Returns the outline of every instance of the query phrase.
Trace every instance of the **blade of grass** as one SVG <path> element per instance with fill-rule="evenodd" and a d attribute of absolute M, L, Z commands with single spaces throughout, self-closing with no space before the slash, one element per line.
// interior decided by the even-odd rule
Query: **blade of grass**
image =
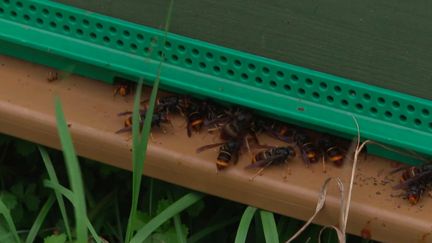
<path fill-rule="evenodd" d="M 74 193 L 70 190 L 66 188 L 59 184 L 49 180 L 44 180 L 43 183 L 44 186 L 52 189 L 56 191 L 62 195 L 71 202 L 74 198 Z M 102 243 L 102 241 L 96 232 L 93 226 L 87 217 L 87 215 L 84 215 L 85 225 L 90 232 L 94 240 L 98 243 Z"/>
<path fill-rule="evenodd" d="M 279 241 L 277 229 L 273 213 L 267 211 L 261 210 L 260 211 L 261 219 L 265 238 L 267 243 L 279 243 Z"/>
<path fill-rule="evenodd" d="M 122 225 L 120 217 L 120 213 L 118 201 L 118 197 L 116 195 L 115 200 L 115 213 L 117 224 L 117 229 L 119 237 L 118 239 L 120 243 L 123 243 L 123 234 Z"/>
<path fill-rule="evenodd" d="M 148 139 L 150 132 L 155 103 L 159 85 L 161 69 L 162 69 L 162 61 L 161 61 L 158 68 L 158 72 L 155 81 L 154 81 L 149 103 L 147 109 L 142 133 L 140 138 L 139 123 L 139 108 L 142 89 L 142 79 L 139 80 L 133 110 L 132 120 L 133 154 L 133 171 L 132 198 L 130 214 L 128 220 L 125 242 L 129 242 L 133 234 L 132 229 L 134 219 L 135 221 L 137 210 L 142 176 L 144 164 L 146 158 Z M 173 6 L 173 0 L 171 0 L 168 9 L 165 27 L 164 43 L 166 42 L 169 25 L 170 24 Z"/>
<path fill-rule="evenodd" d="M 181 219 L 179 214 L 175 214 L 173 218 L 176 231 L 177 238 L 177 242 L 180 243 L 185 243 L 187 242 L 186 237 L 184 234 L 182 227 Z"/>
<path fill-rule="evenodd" d="M 0 218 L 0 242 L 14 242 L 13 234 L 6 229 L 4 224 L 2 220 Z"/>
<path fill-rule="evenodd" d="M 131 243 L 139 243 L 143 242 L 149 236 L 161 225 L 168 220 L 174 216 L 203 198 L 204 194 L 198 193 L 193 192 L 189 193 L 176 201 L 159 214 L 149 221 L 145 226 L 140 229 L 130 242 Z"/>
<path fill-rule="evenodd" d="M 67 237 L 68 241 L 72 241 L 72 236 L 70 228 L 69 221 L 66 209 L 63 198 L 59 192 L 55 191 L 54 191 L 60 211 L 63 219 Z M 48 173 L 49 179 L 55 183 L 59 184 L 59 182 L 54 168 L 51 160 L 46 150 L 42 146 L 38 146 L 39 151 Z"/>
<path fill-rule="evenodd" d="M 3 215 L 3 216 L 10 231 L 13 236 L 13 237 L 17 243 L 21 242 L 17 232 L 16 228 L 9 210 L 1 199 L 0 200 L 0 214 Z"/>
<path fill-rule="evenodd" d="M 246 242 L 246 240 L 249 229 L 250 224 L 255 213 L 257 209 L 253 207 L 249 206 L 250 207 L 247 207 L 242 216 L 237 232 L 235 240 L 235 243 L 242 243 Z"/>
<path fill-rule="evenodd" d="M 209 226 L 196 233 L 189 238 L 187 242 L 190 243 L 195 243 L 200 241 L 211 234 L 220 230 L 234 223 L 239 221 L 239 217 L 234 217 L 219 223 L 213 224 L 212 224 Z"/>
<path fill-rule="evenodd" d="M 56 96 L 55 102 L 55 106 L 57 123 L 57 127 L 60 138 L 61 143 L 66 165 L 68 175 L 71 187 L 73 194 L 73 198 L 72 203 L 74 206 L 75 217 L 77 238 L 78 242 L 86 242 L 88 239 L 88 234 L 85 217 L 86 217 L 86 207 L 85 200 L 82 177 L 80 168 L 66 121 L 64 115 L 61 104 L 60 98 Z"/>
<path fill-rule="evenodd" d="M 25 243 L 33 243 L 41 227 L 44 222 L 47 215 L 55 201 L 55 197 L 54 195 L 50 195 L 50 196 L 40 210 L 38 215 L 31 228 L 28 234 Z"/>
<path fill-rule="evenodd" d="M 125 242 L 129 242 L 133 234 L 132 229 L 133 222 L 136 217 L 137 210 L 143 170 L 147 152 L 148 139 L 150 134 L 152 119 L 158 91 L 160 79 L 160 74 L 162 66 L 162 61 L 158 68 L 157 76 L 153 84 L 147 111 L 145 117 L 142 133 L 140 135 L 139 118 L 140 120 L 139 111 L 140 101 L 142 90 L 142 79 L 139 80 L 135 97 L 132 118 L 133 155 L 133 165 L 132 198 L 130 215 L 129 216 Z M 170 17 L 173 4 L 171 0 L 168 15 L 168 20 Z M 166 27 L 166 33 L 168 27 L 168 23 Z"/>
<path fill-rule="evenodd" d="M 125 238 L 125 242 L 129 242 L 132 235 L 132 229 L 133 223 L 136 217 L 138 201 L 142 175 L 143 167 L 143 160 L 140 158 L 144 157 L 144 151 L 140 149 L 140 130 L 139 123 L 140 125 L 139 108 L 142 89 L 142 79 L 140 79 L 137 87 L 135 96 L 134 103 L 132 118 L 132 139 L 133 143 L 132 148 L 133 151 L 132 156 L 133 167 L 132 184 L 132 196 L 130 214 L 128 220 L 127 230 Z M 152 106 L 152 104 L 149 105 Z"/>

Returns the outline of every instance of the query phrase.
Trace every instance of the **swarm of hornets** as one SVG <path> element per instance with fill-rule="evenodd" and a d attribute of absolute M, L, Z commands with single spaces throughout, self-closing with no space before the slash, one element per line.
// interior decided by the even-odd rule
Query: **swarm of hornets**
<path fill-rule="evenodd" d="M 207 145 L 197 148 L 197 154 L 213 148 L 220 147 L 216 160 L 216 167 L 218 171 L 226 169 L 232 164 L 236 164 L 243 150 L 247 149 L 250 153 L 252 147 L 260 151 L 253 155 L 251 163 L 246 169 L 259 168 L 288 163 L 296 154 L 296 146 L 305 164 L 309 165 L 323 160 L 332 162 L 337 166 L 342 166 L 344 159 L 344 150 L 334 142 L 334 137 L 324 136 L 316 142 L 310 137 L 306 131 L 293 126 L 254 115 L 252 111 L 241 107 L 225 107 L 207 100 L 199 100 L 188 96 L 172 95 L 157 99 L 152 120 L 152 127 L 159 127 L 163 124 L 171 124 L 169 117 L 172 114 L 178 114 L 184 117 L 186 121 L 186 133 L 189 138 L 195 133 L 204 131 L 211 132 L 218 131 L 221 142 Z M 279 140 L 286 142 L 286 146 L 278 147 L 260 144 L 257 135 L 264 133 Z M 131 131 L 132 119 L 132 112 L 127 111 L 117 114 L 121 116 L 126 116 L 123 127 L 117 133 Z M 142 128 L 148 105 L 146 101 L 142 102 L 143 108 L 140 112 Z M 123 93 L 116 89 L 115 94 Z"/>
<path fill-rule="evenodd" d="M 338 167 L 342 166 L 345 159 L 345 153 L 347 149 L 340 146 L 341 142 L 336 142 L 337 138 L 327 135 L 321 136 L 318 140 L 314 140 L 307 131 L 298 127 L 256 115 L 250 110 L 240 107 L 225 107 L 207 100 L 199 100 L 188 96 L 176 95 L 162 97 L 157 99 L 153 116 L 151 126 L 160 128 L 164 124 L 172 124 L 168 115 L 179 114 L 186 119 L 186 133 L 189 138 L 194 132 L 198 133 L 204 130 L 208 132 L 218 131 L 221 142 L 202 146 L 196 149 L 198 154 L 212 148 L 219 147 L 215 163 L 218 171 L 224 170 L 232 164 L 236 164 L 244 148 L 250 150 L 252 146 L 260 151 L 252 156 L 251 163 L 244 169 L 251 169 L 256 168 L 261 169 L 271 166 L 287 164 L 299 151 L 299 155 L 307 166 L 322 161 L 329 161 Z M 401 182 L 393 188 L 406 190 L 403 195 L 412 205 L 417 204 L 426 191 L 432 190 L 432 162 L 419 166 L 403 167 L 393 171 L 394 173 L 402 171 Z M 279 147 L 259 144 L 258 134 L 266 134 L 274 138 L 287 143 L 287 145 Z M 127 111 L 118 114 L 118 116 L 126 116 L 123 127 L 115 133 L 131 132 L 132 124 L 132 112 Z M 128 84 L 120 82 L 114 90 L 114 96 L 118 95 L 125 96 L 131 93 L 132 89 Z M 142 101 L 143 107 L 140 111 L 140 126 L 142 127 L 148 106 L 147 101 Z"/>
<path fill-rule="evenodd" d="M 421 198 L 426 192 L 431 190 L 432 186 L 432 162 L 431 162 L 417 166 L 408 166 L 402 167 L 393 171 L 392 174 L 397 172 L 402 171 L 401 178 L 401 182 L 393 188 L 397 189 L 401 189 L 405 191 L 403 195 L 409 202 L 413 205 L 417 204 Z"/>

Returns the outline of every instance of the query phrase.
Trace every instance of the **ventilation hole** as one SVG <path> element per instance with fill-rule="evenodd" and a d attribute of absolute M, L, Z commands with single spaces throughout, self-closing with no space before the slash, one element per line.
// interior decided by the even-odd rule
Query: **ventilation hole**
<path fill-rule="evenodd" d="M 186 64 L 190 66 L 191 64 L 192 66 L 192 60 L 190 58 L 186 58 L 185 60 Z"/>
<path fill-rule="evenodd" d="M 158 57 L 162 59 L 165 57 L 165 53 L 162 51 L 158 51 Z"/>
<path fill-rule="evenodd" d="M 349 90 L 348 93 L 351 97 L 356 97 L 357 94 L 355 90 Z"/>
<path fill-rule="evenodd" d="M 194 49 L 196 48 L 192 49 L 192 53 L 194 56 L 198 56 L 200 54 L 198 49 Z"/>
<path fill-rule="evenodd" d="M 17 16 L 17 12 L 13 11 L 9 12 L 11 13 L 12 17 L 16 17 Z"/>
<path fill-rule="evenodd" d="M 78 29 L 77 28 L 76 33 L 81 36 L 82 34 L 83 36 L 83 30 L 82 29 Z"/>
<path fill-rule="evenodd" d="M 42 12 L 44 15 L 49 15 L 49 10 L 47 9 L 43 9 Z"/>
<path fill-rule="evenodd" d="M 21 2 L 17 2 L 16 4 L 18 8 L 22 8 L 23 7 L 23 3 Z"/>
<path fill-rule="evenodd" d="M 117 42 L 116 42 L 119 47 L 122 47 L 124 44 L 125 43 L 121 40 L 117 40 Z"/>
<path fill-rule="evenodd" d="M 363 98 L 366 102 L 367 101 L 371 100 L 371 98 L 370 94 L 365 93 L 364 95 L 363 93 Z"/>
<path fill-rule="evenodd" d="M 59 12 L 56 12 L 55 15 L 58 19 L 63 19 L 63 14 Z"/>
<path fill-rule="evenodd" d="M 405 115 L 400 115 L 399 120 L 400 118 L 400 121 L 404 122 L 408 119 L 407 118 Z"/>
<path fill-rule="evenodd" d="M 377 114 L 378 112 L 377 108 L 373 107 L 372 108 L 371 106 L 370 111 L 372 114 Z"/>
<path fill-rule="evenodd" d="M 83 19 L 82 22 L 84 26 L 89 26 L 90 24 L 89 20 L 85 19 Z"/>
<path fill-rule="evenodd" d="M 356 104 L 356 108 L 358 111 L 362 111 L 363 109 L 363 105 L 359 103 Z"/>
<path fill-rule="evenodd" d="M 30 5 L 29 9 L 31 10 L 29 11 L 35 12 L 36 11 L 36 7 L 34 5 Z"/>
<path fill-rule="evenodd" d="M 144 51 L 146 55 L 149 55 L 151 53 L 152 49 L 148 47 L 144 48 Z"/>
<path fill-rule="evenodd" d="M 331 96 L 327 96 L 326 98 L 329 103 L 333 103 L 334 102 L 334 98 Z"/>
<path fill-rule="evenodd" d="M 112 25 L 109 29 L 109 31 L 113 34 L 115 34 L 117 31 L 118 30 L 114 27 Z"/>
<path fill-rule="evenodd" d="M 211 52 L 207 52 L 205 55 L 208 60 L 213 60 L 214 56 Z"/>
<path fill-rule="evenodd" d="M 110 38 L 108 36 L 104 36 L 103 39 L 104 42 L 109 43 L 110 42 Z"/>
<path fill-rule="evenodd" d="M 96 28 L 100 30 L 103 29 L 103 25 L 101 23 L 97 23 L 96 26 Z"/>
<path fill-rule="evenodd" d="M 184 53 L 186 49 L 185 46 L 181 45 L 178 46 L 178 51 L 182 53 Z"/>
<path fill-rule="evenodd" d="M 213 69 L 216 73 L 219 73 L 221 70 L 219 66 L 214 66 Z"/>
<path fill-rule="evenodd" d="M 130 46 L 132 50 L 137 50 L 138 48 L 138 47 L 135 43 L 131 43 Z"/>
<path fill-rule="evenodd" d="M 70 32 L 70 28 L 69 25 L 63 25 L 63 30 L 66 32 Z"/>
<path fill-rule="evenodd" d="M 4 14 L 4 9 L 0 7 L 0 14 Z"/>
<path fill-rule="evenodd" d="M 277 77 L 281 79 L 283 79 L 285 75 L 284 74 L 282 71 L 277 71 L 276 74 Z"/>
<path fill-rule="evenodd" d="M 200 62 L 199 65 L 199 66 L 201 69 L 205 69 L 206 68 L 206 64 L 204 62 Z"/>
<path fill-rule="evenodd" d="M 429 116 L 430 113 L 428 109 L 422 109 L 422 115 L 427 116 Z"/>
<path fill-rule="evenodd" d="M 393 114 L 389 111 L 387 111 L 384 113 L 385 117 L 390 118 L 391 118 Z"/>
<path fill-rule="evenodd" d="M 347 105 L 348 107 L 349 103 L 347 100 L 344 99 L 342 100 L 341 101 L 342 106 L 346 107 Z"/>
<path fill-rule="evenodd" d="M 323 90 L 326 90 L 328 86 L 327 85 L 325 82 L 321 82 L 320 84 L 320 88 Z"/>
<path fill-rule="evenodd" d="M 30 16 L 26 14 L 26 15 L 23 16 L 23 17 L 25 21 L 29 21 L 30 20 Z M 0 11 L 1 13 L 1 8 Z"/>
<path fill-rule="evenodd" d="M 44 22 L 43 21 L 41 18 L 37 18 L 36 21 L 37 24 L 42 25 L 43 25 Z"/>
<path fill-rule="evenodd" d="M 50 25 L 52 28 L 56 28 L 57 26 L 57 24 L 56 23 L 52 21 L 51 23 L 50 21 Z"/>
<path fill-rule="evenodd" d="M 408 104 L 407 109 L 409 112 L 414 112 L 415 111 L 415 107 L 413 105 L 409 105 Z"/>
<path fill-rule="evenodd" d="M 314 99 L 319 99 L 320 97 L 319 93 L 317 92 L 313 92 L 312 95 Z"/>
<path fill-rule="evenodd" d="M 300 88 L 299 87 L 298 92 L 300 95 L 305 95 L 306 91 L 304 90 L 306 89 Z"/>
<path fill-rule="evenodd" d="M 335 92 L 339 94 L 340 92 L 341 94 L 342 90 L 340 86 L 335 86 L 334 89 Z"/>
<path fill-rule="evenodd" d="M 234 64 L 236 67 L 241 67 L 242 64 L 240 60 L 236 60 L 235 59 Z"/>
<path fill-rule="evenodd" d="M 227 62 L 227 57 L 223 56 L 221 56 L 220 59 L 221 63 L 226 64 Z"/>
<path fill-rule="evenodd" d="M 386 104 L 385 103 L 385 99 L 383 97 L 379 97 L 378 99 L 378 103 L 382 105 Z"/>
<path fill-rule="evenodd" d="M 432 122 L 430 122 L 429 125 L 429 129 L 431 129 L 432 131 Z"/>
<path fill-rule="evenodd" d="M 93 39 L 96 39 L 97 35 L 94 33 L 90 33 L 90 37 Z"/>
<path fill-rule="evenodd" d="M 271 82 L 270 80 L 270 86 L 274 88 L 275 87 L 277 87 L 277 83 L 276 82 L 272 80 Z"/>
<path fill-rule="evenodd" d="M 69 16 L 69 20 L 73 23 L 77 22 L 76 21 L 76 17 L 74 16 Z"/>
<path fill-rule="evenodd" d="M 3 0 L 4 3 L 8 5 L 10 2 L 10 0 Z"/>
<path fill-rule="evenodd" d="M 130 37 L 130 32 L 126 30 L 124 32 L 123 30 L 123 35 L 126 37 Z"/>
<path fill-rule="evenodd" d="M 141 34 L 137 34 L 137 40 L 139 41 L 143 41 L 144 40 L 144 36 Z"/>
<path fill-rule="evenodd" d="M 263 66 L 262 71 L 264 74 L 269 74 L 270 71 L 268 67 L 264 67 Z"/>
<path fill-rule="evenodd" d="M 312 79 L 306 78 L 305 82 L 307 86 L 312 86 L 313 84 L 313 83 Z"/>
<path fill-rule="evenodd" d="M 422 122 L 421 120 L 417 118 L 417 119 L 414 120 L 415 125 L 419 126 L 423 123 Z"/>
<path fill-rule="evenodd" d="M 292 76 L 291 74 L 291 80 L 294 81 L 298 81 L 299 77 L 298 79 L 298 76 L 293 74 Z"/>
<path fill-rule="evenodd" d="M 260 77 L 256 77 L 255 81 L 258 83 L 261 83 L 259 84 L 263 83 L 263 79 Z"/>
<path fill-rule="evenodd" d="M 256 70 L 256 66 L 253 64 L 248 64 L 248 69 L 253 72 L 254 71 Z"/>
<path fill-rule="evenodd" d="M 171 42 L 167 41 L 165 43 L 165 48 L 167 49 L 171 49 L 172 45 Z"/>
<path fill-rule="evenodd" d="M 227 74 L 232 77 L 233 75 L 234 77 L 234 71 L 230 69 L 227 71 Z"/>
<path fill-rule="evenodd" d="M 285 83 L 284 88 L 286 91 L 291 91 L 291 86 L 287 84 L 286 85 Z"/>
<path fill-rule="evenodd" d="M 249 80 L 248 79 L 248 75 L 246 73 L 242 73 L 241 76 L 241 78 L 245 81 Z"/>
<path fill-rule="evenodd" d="M 397 101 L 393 101 L 392 104 L 393 108 L 397 108 L 396 109 L 400 107 L 400 103 Z"/>

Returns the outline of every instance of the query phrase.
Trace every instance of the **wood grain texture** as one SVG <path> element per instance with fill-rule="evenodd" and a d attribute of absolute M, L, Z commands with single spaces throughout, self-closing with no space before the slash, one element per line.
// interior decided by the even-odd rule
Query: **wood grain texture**
<path fill-rule="evenodd" d="M 294 1 L 272 0 L 274 1 L 238 0 L 234 1 L 189 0 L 185 1 L 175 1 L 171 26 L 172 32 L 219 45 L 248 52 L 293 64 L 359 81 L 432 100 L 432 47 L 432 2 L 423 0 L 405 1 L 401 0 L 391 1 L 375 0 L 354 1 L 334 0 L 320 1 L 314 0 Z M 164 24 L 169 0 L 57 0 L 60 2 L 130 21 L 159 28 Z"/>

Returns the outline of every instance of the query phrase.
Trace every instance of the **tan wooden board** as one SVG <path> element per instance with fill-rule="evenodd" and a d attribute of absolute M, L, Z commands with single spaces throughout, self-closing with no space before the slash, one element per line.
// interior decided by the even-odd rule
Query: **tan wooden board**
<path fill-rule="evenodd" d="M 65 75 L 60 72 L 60 79 L 49 83 L 46 78 L 53 69 L 29 63 L 0 55 L 0 75 L 1 79 L 0 98 L 0 133 L 8 134 L 59 149 L 59 144 L 54 115 L 54 95 L 60 96 L 76 148 L 80 155 L 125 169 L 131 169 L 131 146 L 128 133 L 120 135 L 113 133 L 123 126 L 123 119 L 115 114 L 132 108 L 133 97 L 113 97 L 113 87 L 98 81 L 88 79 L 73 75 Z M 180 116 L 173 120 L 173 128 L 167 125 L 165 134 L 156 129 L 153 133 L 154 139 L 149 145 L 148 160 L 145 165 L 143 174 L 200 191 L 304 220 L 311 216 L 314 210 L 321 184 L 329 176 L 340 176 L 346 184 L 351 171 L 350 164 L 338 169 L 328 163 L 327 172 L 323 174 L 321 164 L 316 164 L 307 169 L 299 158 L 294 159 L 289 165 L 287 177 L 283 179 L 285 167 L 268 168 L 251 182 L 250 177 L 256 172 L 243 169 L 251 161 L 247 151 L 243 154 L 238 164 L 225 171 L 217 173 L 214 161 L 217 153 L 216 148 L 196 155 L 196 147 L 218 141 L 217 136 L 205 133 L 195 134 L 189 139 L 186 134 L 185 124 Z M 389 242 L 427 242 L 432 241 L 430 234 L 432 230 L 431 198 L 425 197 L 417 206 L 410 206 L 405 200 L 391 195 L 401 193 L 392 189 L 399 179 L 397 175 L 389 177 L 388 172 L 394 168 L 396 163 L 369 155 L 366 161 L 361 159 L 356 177 L 349 217 L 348 232 L 358 235 L 369 231 L 373 239 Z M 339 202 L 336 185 L 331 185 L 325 209 L 315 221 L 320 224 L 338 224 Z M 277 144 L 278 142 L 262 135 L 259 139 L 268 144 Z"/>

